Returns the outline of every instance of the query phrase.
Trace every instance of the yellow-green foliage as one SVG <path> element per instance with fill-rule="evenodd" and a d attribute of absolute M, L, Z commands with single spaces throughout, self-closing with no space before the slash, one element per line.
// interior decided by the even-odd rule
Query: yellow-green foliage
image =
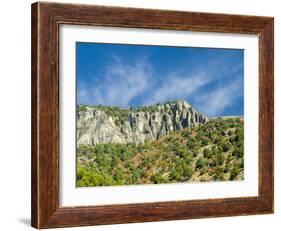
<path fill-rule="evenodd" d="M 182 182 L 191 181 L 208 181 L 239 180 L 243 179 L 243 169 L 244 165 L 243 156 L 243 119 L 239 118 L 230 118 L 228 119 L 215 119 L 196 127 L 188 128 L 172 133 L 161 138 L 144 144 L 99 144 L 95 146 L 87 146 L 79 147 L 77 151 L 77 187 L 90 186 L 123 185 L 137 184 Z"/>

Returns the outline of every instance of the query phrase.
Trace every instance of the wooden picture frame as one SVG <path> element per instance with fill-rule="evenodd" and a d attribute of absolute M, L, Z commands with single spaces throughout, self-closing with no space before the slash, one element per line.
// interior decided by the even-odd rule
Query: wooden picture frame
<path fill-rule="evenodd" d="M 40 2 L 32 4 L 32 226 L 38 228 L 47 228 L 126 223 L 198 218 L 231 216 L 273 213 L 273 200 L 274 196 L 273 173 L 274 132 L 274 81 L 273 77 L 274 37 L 274 22 L 272 17 L 245 16 L 207 13 L 183 12 L 158 10 L 95 6 L 91 5 L 61 4 Z M 120 27 L 194 31 L 205 32 L 215 32 L 249 34 L 258 35 L 259 39 L 259 186 L 259 196 L 251 197 L 178 201 L 98 206 L 64 207 L 59 206 L 59 97 L 59 26 L 63 24 L 105 26 Z"/>

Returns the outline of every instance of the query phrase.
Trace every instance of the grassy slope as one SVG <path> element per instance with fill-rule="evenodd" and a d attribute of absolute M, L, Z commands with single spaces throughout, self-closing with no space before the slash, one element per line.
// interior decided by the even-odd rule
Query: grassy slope
<path fill-rule="evenodd" d="M 243 119 L 237 118 L 228 118 L 226 119 L 216 119 L 198 127 L 188 128 L 172 133 L 157 140 L 152 141 L 148 143 L 136 145 L 132 144 L 101 144 L 94 146 L 86 146 L 78 148 L 77 163 L 77 186 L 117 185 L 143 184 L 154 183 L 165 183 L 195 181 L 210 181 L 233 180 L 243 180 Z"/>

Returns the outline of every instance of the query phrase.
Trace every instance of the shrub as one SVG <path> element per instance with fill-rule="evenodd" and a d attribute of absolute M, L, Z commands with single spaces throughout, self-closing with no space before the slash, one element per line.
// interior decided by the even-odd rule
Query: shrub
<path fill-rule="evenodd" d="M 171 180 L 180 181 L 181 180 L 181 176 L 177 171 L 173 170 L 169 173 L 169 179 Z"/>
<path fill-rule="evenodd" d="M 192 155 L 193 157 L 197 157 L 199 153 L 197 150 L 193 150 Z"/>
<path fill-rule="evenodd" d="M 202 145 L 204 146 L 208 145 L 208 139 L 204 138 L 202 140 Z"/>
<path fill-rule="evenodd" d="M 81 168 L 78 168 L 77 173 L 76 177 L 77 175 L 77 181 L 81 180 L 87 173 L 86 170 L 80 167 Z"/>
<path fill-rule="evenodd" d="M 220 144 L 222 142 L 223 138 L 220 136 L 216 136 L 214 141 L 216 144 Z"/>
<path fill-rule="evenodd" d="M 125 179 L 123 171 L 120 169 L 116 169 L 118 170 L 115 170 L 114 178 L 116 181 L 121 182 Z"/>
<path fill-rule="evenodd" d="M 192 149 L 191 150 L 195 148 L 196 144 L 196 142 L 194 140 L 190 139 L 189 139 L 186 145 L 188 149 Z"/>
<path fill-rule="evenodd" d="M 105 184 L 103 183 L 105 183 L 103 178 L 100 174 L 96 172 L 92 172 L 92 173 L 85 175 L 84 175 L 82 179 L 78 180 L 78 185 L 89 186 L 101 186 Z"/>
<path fill-rule="evenodd" d="M 206 160 L 204 158 L 200 157 L 196 162 L 196 168 L 201 168 L 206 164 Z"/>
<path fill-rule="evenodd" d="M 216 156 L 217 165 L 222 165 L 225 159 L 225 157 L 223 153 L 218 153 Z"/>
<path fill-rule="evenodd" d="M 191 178 L 194 172 L 193 168 L 189 166 L 185 165 L 183 168 L 183 176 L 187 178 L 187 180 Z"/>
<path fill-rule="evenodd" d="M 233 134 L 232 130 L 229 130 L 228 132 L 228 136 L 231 136 Z"/>
<path fill-rule="evenodd" d="M 212 154 L 210 150 L 207 148 L 206 147 L 203 151 L 204 158 L 210 158 Z"/>
<path fill-rule="evenodd" d="M 240 170 L 238 166 L 233 166 L 233 167 L 230 173 L 230 180 L 235 180 L 236 178 L 240 172 Z"/>
<path fill-rule="evenodd" d="M 202 175 L 208 172 L 208 168 L 209 167 L 205 166 L 201 168 L 200 171 L 200 175 Z"/>
<path fill-rule="evenodd" d="M 232 157 L 233 156 L 237 158 L 242 158 L 244 154 L 243 151 L 243 149 L 239 147 L 235 147 L 232 153 Z"/>
<path fill-rule="evenodd" d="M 223 152 L 226 152 L 230 150 L 231 146 L 228 142 L 223 142 L 222 145 Z"/>
<path fill-rule="evenodd" d="M 157 184 L 161 183 L 165 183 L 166 181 L 164 177 L 159 173 L 156 173 L 152 175 L 150 179 L 153 183 Z"/>
<path fill-rule="evenodd" d="M 193 159 L 193 153 L 187 151 L 183 154 L 185 155 L 183 156 L 185 161 L 187 162 L 185 163 L 190 163 Z"/>
<path fill-rule="evenodd" d="M 215 180 L 223 180 L 224 178 L 224 169 L 221 167 L 217 167 L 215 170 L 215 172 L 214 176 Z"/>

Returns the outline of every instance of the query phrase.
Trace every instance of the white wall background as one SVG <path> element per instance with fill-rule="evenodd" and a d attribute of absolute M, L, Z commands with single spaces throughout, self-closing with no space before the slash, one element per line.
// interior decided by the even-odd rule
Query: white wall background
<path fill-rule="evenodd" d="M 31 230 L 30 223 L 30 151 L 31 147 L 30 128 L 31 105 L 30 100 L 30 29 L 30 4 L 34 1 L 28 0 L 9 0 L 1 2 L 0 13 L 1 34 L 0 39 L 0 82 L 0 148 L 1 157 L 0 162 L 1 189 L 0 194 L 0 230 Z M 68 2 L 84 3 L 148 8 L 152 8 L 208 12 L 229 13 L 271 16 L 275 16 L 275 144 L 275 215 L 264 215 L 237 217 L 203 219 L 195 220 L 160 222 L 102 226 L 94 227 L 72 228 L 68 230 L 94 230 L 98 231 L 131 230 L 212 230 L 280 230 L 281 212 L 281 173 L 280 169 L 281 157 L 281 124 L 279 119 L 281 115 L 281 82 L 280 78 L 281 70 L 279 64 L 281 60 L 281 49 L 279 41 L 281 41 L 281 14 L 279 0 L 254 0 L 250 1 L 240 0 L 230 0 L 226 1 L 214 0 L 171 0 L 167 1 L 161 0 L 143 0 L 139 1 L 121 0 L 92 0 L 74 1 L 69 0 Z"/>

